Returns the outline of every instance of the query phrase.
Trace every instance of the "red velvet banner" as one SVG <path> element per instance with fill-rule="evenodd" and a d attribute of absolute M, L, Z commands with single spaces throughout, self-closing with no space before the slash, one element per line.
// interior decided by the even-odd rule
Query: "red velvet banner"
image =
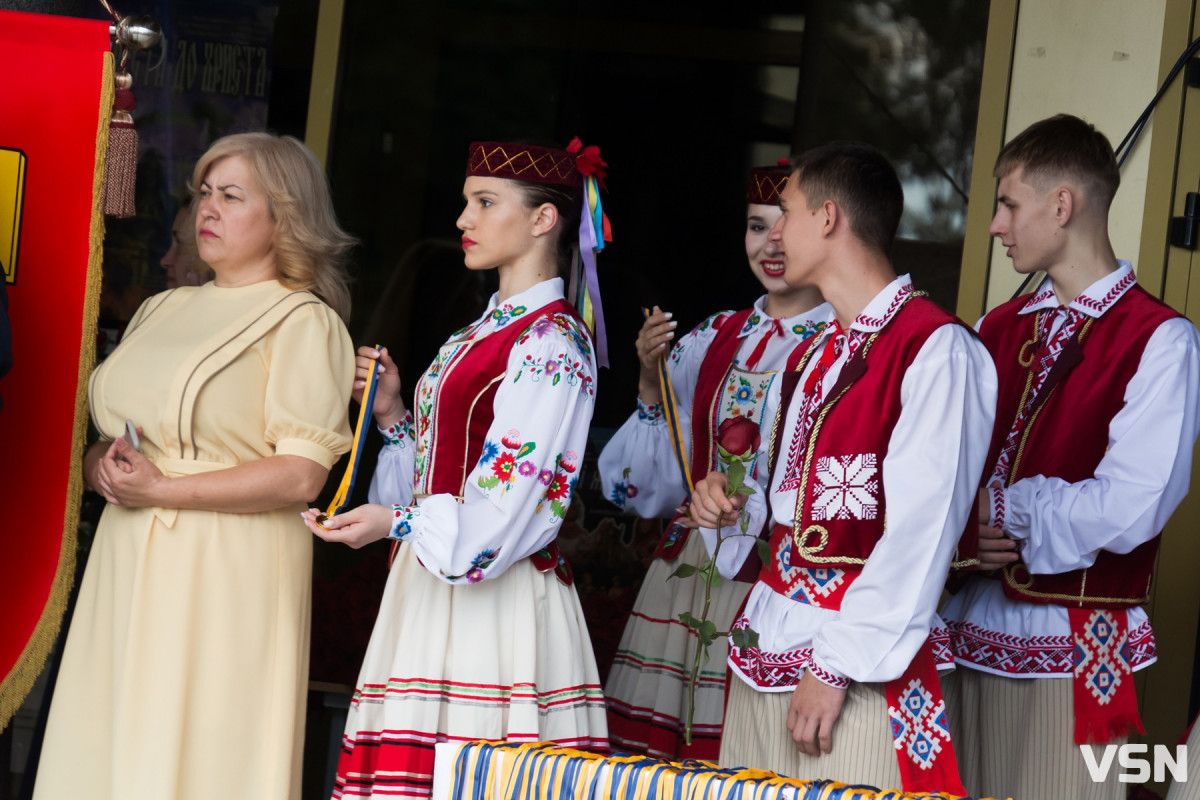
<path fill-rule="evenodd" d="M 6 725 L 42 668 L 60 624 L 74 570 L 75 535 L 82 486 L 80 464 L 86 425 L 85 383 L 93 364 L 103 222 L 97 202 L 112 99 L 112 63 L 107 22 L 0 10 L 0 122 L 0 257 L 8 287 L 14 363 L 2 386 L 4 404 L 0 417 L 0 495 L 7 510 L 0 534 L 0 676 L 0 730 Z"/>

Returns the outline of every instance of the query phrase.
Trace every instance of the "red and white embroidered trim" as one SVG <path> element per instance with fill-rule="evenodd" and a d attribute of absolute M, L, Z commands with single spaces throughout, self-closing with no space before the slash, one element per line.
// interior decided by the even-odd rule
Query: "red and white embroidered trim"
<path fill-rule="evenodd" d="M 1071 636 L 1020 637 L 988 630 L 970 623 L 951 623 L 953 648 L 957 660 L 990 671 L 1015 675 L 1070 675 L 1073 671 Z"/>
<path fill-rule="evenodd" d="M 1098 301 L 1084 294 L 1080 295 L 1071 303 L 1091 309 L 1099 315 L 1104 313 L 1110 307 L 1130 288 L 1136 283 L 1136 276 L 1132 271 L 1122 278 L 1102 297 Z"/>
<path fill-rule="evenodd" d="M 1074 673 L 1073 644 L 1071 636 L 1022 637 L 988 630 L 970 623 L 951 623 L 954 654 L 960 662 L 994 672 L 1015 675 L 1053 675 L 1068 676 Z M 1135 670 L 1156 659 L 1156 644 L 1150 624 L 1146 621 L 1131 631 L 1124 646 L 1126 656 L 1131 668 Z"/>
<path fill-rule="evenodd" d="M 811 646 L 781 653 L 765 652 L 756 647 L 741 648 L 731 642 L 729 650 L 729 661 L 746 677 L 762 688 L 783 688 L 797 686 L 806 671 L 812 671 L 815 677 L 836 688 L 848 688 L 849 679 L 835 675 L 816 666 L 813 662 L 813 652 Z M 749 627 L 748 619 L 741 615 L 731 629 L 745 629 Z"/>
<path fill-rule="evenodd" d="M 876 330 L 882 329 L 891 319 L 899 308 L 913 291 L 912 283 L 905 283 L 898 288 L 888 307 L 881 318 L 870 317 L 864 314 L 858 315 L 850 327 L 859 326 Z"/>

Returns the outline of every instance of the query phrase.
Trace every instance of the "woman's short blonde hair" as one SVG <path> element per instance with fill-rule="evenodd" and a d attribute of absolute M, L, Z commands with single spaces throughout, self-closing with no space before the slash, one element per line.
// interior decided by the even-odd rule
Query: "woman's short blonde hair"
<path fill-rule="evenodd" d="M 312 291 L 347 321 L 350 313 L 347 262 L 356 239 L 345 232 L 337 222 L 325 173 L 315 155 L 295 137 L 255 132 L 229 135 L 215 141 L 196 164 L 188 187 L 194 198 L 209 168 L 221 158 L 240 156 L 248 163 L 268 199 L 268 210 L 276 226 L 274 242 L 279 282 L 292 288 Z M 198 204 L 193 200 L 193 211 Z"/>

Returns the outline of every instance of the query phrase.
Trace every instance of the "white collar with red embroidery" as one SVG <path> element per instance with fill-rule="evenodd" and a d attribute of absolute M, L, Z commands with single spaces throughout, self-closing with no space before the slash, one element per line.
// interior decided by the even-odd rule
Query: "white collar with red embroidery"
<path fill-rule="evenodd" d="M 1066 307 L 1095 318 L 1100 317 L 1136 283 L 1136 276 L 1129 261 L 1119 260 L 1117 270 L 1099 279 L 1089 286 Z M 1060 307 L 1051 279 L 1048 275 L 1043 280 L 1036 292 L 1022 307 L 1018 313 L 1024 315 L 1043 310 L 1053 310 Z"/>
<path fill-rule="evenodd" d="M 913 292 L 913 286 L 909 275 L 905 274 L 896 278 L 872 299 L 849 326 L 850 330 L 872 333 L 882 330 L 890 321 L 899 309 Z"/>

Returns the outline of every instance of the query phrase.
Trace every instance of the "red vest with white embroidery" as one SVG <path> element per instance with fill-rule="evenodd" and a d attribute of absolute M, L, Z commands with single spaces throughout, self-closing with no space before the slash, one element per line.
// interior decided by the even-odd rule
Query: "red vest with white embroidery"
<path fill-rule="evenodd" d="M 738 335 L 754 309 L 746 309 L 714 320 L 713 325 L 717 332 L 705 354 L 698 372 L 691 417 L 691 475 L 694 482 L 699 482 L 715 467 L 717 454 L 715 436 L 719 413 L 718 400 L 730 372 L 741 342 Z"/>
<path fill-rule="evenodd" d="M 586 330 L 575 310 L 566 300 L 558 299 L 535 311 L 525 320 L 510 324 L 477 340 L 470 340 L 444 364 L 431 366 L 442 370 L 433 406 L 427 416 L 434 429 L 429 440 L 436 444 L 429 456 L 422 487 L 424 494 L 450 494 L 461 498 L 464 494 L 466 479 L 481 457 L 486 436 L 494 419 L 494 398 L 499 385 L 507 373 L 509 354 L 519 339 L 540 319 L 554 315 L 568 316 L 582 329 Z M 572 583 L 569 568 L 559 554 L 556 543 L 552 542 L 545 549 L 529 556 L 535 567 L 542 571 L 557 568 L 564 583 Z"/>
<path fill-rule="evenodd" d="M 1092 478 L 1107 449 L 1109 423 L 1123 406 L 1126 390 L 1139 365 L 1146 343 L 1160 324 L 1180 315 L 1135 284 L 1098 318 L 1087 320 L 1077 334 L 1067 341 L 1046 378 L 1023 427 L 1007 483 L 1037 475 L 1060 478 L 1071 483 Z M 1053 575 L 1031 575 L 1021 560 L 999 571 L 1007 597 L 1028 602 L 1082 608 L 1132 607 L 1147 601 L 1159 536 L 1124 554 L 1102 551 L 1091 567 Z M 998 307 L 984 318 L 978 332 L 994 359 L 999 383 L 996 422 L 984 479 L 989 480 L 1020 407 L 1031 375 L 1037 367 L 1037 313 L 1018 314 L 1028 301 L 1028 294 Z"/>
<path fill-rule="evenodd" d="M 798 489 L 794 531 L 777 525 L 771 537 L 772 562 L 764 567 L 758 578 L 785 596 L 795 596 L 796 567 L 841 567 L 858 572 L 885 531 L 886 513 L 882 471 L 891 436 L 901 411 L 901 386 L 905 373 L 932 333 L 943 325 L 963 323 L 924 297 L 914 296 L 897 311 L 891 320 L 846 362 L 826 397 L 811 428 L 802 463 L 803 478 Z M 817 349 L 814 345 L 794 370 L 782 376 L 782 400 L 776 424 L 780 426 L 805 366 Z M 771 460 L 788 447 L 789 442 L 774 441 Z"/>

